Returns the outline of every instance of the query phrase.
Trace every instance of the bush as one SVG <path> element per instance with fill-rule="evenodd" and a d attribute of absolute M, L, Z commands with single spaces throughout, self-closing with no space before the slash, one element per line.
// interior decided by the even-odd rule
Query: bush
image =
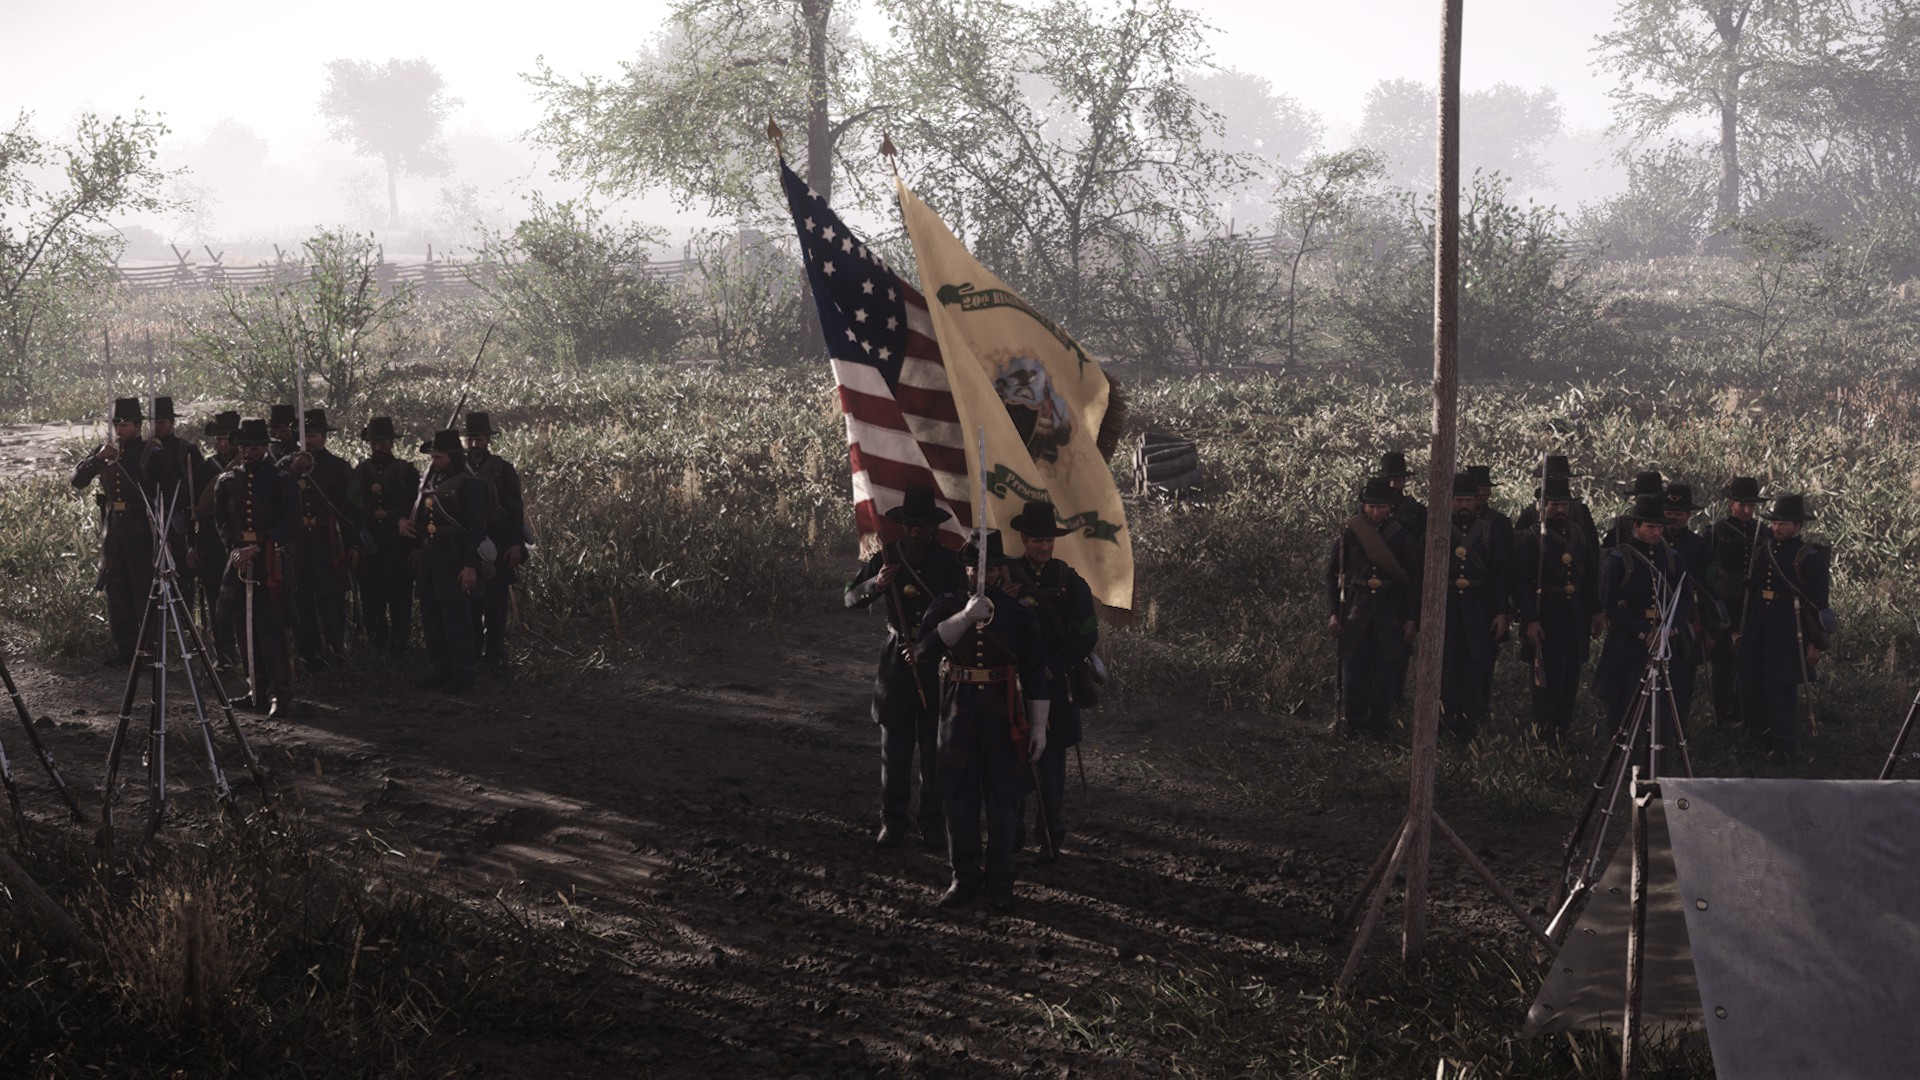
<path fill-rule="evenodd" d="M 801 289 L 799 269 L 790 254 L 765 234 L 743 229 L 737 235 L 708 230 L 695 237 L 692 250 L 697 271 L 690 279 L 686 297 L 694 332 L 705 354 L 731 363 L 752 356 L 767 362 L 783 363 L 820 354 L 818 331 L 811 324 L 809 298 Z"/>
<path fill-rule="evenodd" d="M 663 359 L 673 353 L 687 333 L 678 299 L 663 277 L 649 270 L 649 249 L 659 245 L 663 231 L 638 224 L 616 225 L 604 221 L 600 211 L 585 203 L 568 200 L 550 203 L 537 193 L 530 198 L 529 215 L 508 233 L 489 232 L 480 245 L 482 261 L 470 277 L 496 308 L 510 344 L 578 371 L 608 359 Z"/>
<path fill-rule="evenodd" d="M 1643 259 L 1694 254 L 1713 225 L 1719 170 L 1706 149 L 1678 142 L 1627 158 L 1628 189 L 1582 214 L 1577 231 L 1614 258 Z"/>

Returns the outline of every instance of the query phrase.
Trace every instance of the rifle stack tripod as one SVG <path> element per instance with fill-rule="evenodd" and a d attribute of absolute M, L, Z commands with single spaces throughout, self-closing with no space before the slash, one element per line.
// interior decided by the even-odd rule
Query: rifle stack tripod
<path fill-rule="evenodd" d="M 1656 593 L 1660 621 L 1648 637 L 1648 661 L 1633 702 L 1624 715 L 1567 844 L 1556 914 L 1546 928 L 1547 938 L 1556 943 L 1564 938 L 1582 901 L 1589 894 L 1600 876 L 1607 832 L 1630 779 L 1646 784 L 1658 783 L 1665 737 L 1673 735 L 1684 775 L 1693 776 L 1686 737 L 1673 692 L 1670 671 L 1674 622 L 1687 576 L 1683 573 L 1677 583 Z"/>
<path fill-rule="evenodd" d="M 144 670 L 148 679 L 146 764 L 148 797 L 145 837 L 150 839 L 164 823 L 168 809 L 166 756 L 170 663 L 176 659 L 189 692 L 193 719 L 206 760 L 216 804 L 230 816 L 238 813 L 234 792 L 222 767 L 201 679 L 212 689 L 212 705 L 223 711 L 227 728 L 260 792 L 263 807 L 272 803 L 265 770 L 242 732 L 203 635 L 192 620 L 191 607 L 181 592 L 172 553 L 167 541 L 167 524 L 175 508 L 167 498 L 152 499 L 136 484 L 130 485 L 143 496 L 153 538 L 152 582 L 109 753 L 102 799 L 100 838 L 103 849 L 111 850 L 118 775 Z"/>

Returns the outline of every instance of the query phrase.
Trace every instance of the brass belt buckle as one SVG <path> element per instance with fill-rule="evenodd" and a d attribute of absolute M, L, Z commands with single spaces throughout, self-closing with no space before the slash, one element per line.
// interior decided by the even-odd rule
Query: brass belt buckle
<path fill-rule="evenodd" d="M 1370 590 L 1377 590 L 1384 584 L 1383 580 L 1377 577 L 1371 577 L 1365 581 Z"/>
<path fill-rule="evenodd" d="M 1457 589 L 1463 591 L 1469 587 L 1470 583 L 1469 579 L 1464 576 L 1460 576 L 1454 583 Z"/>
<path fill-rule="evenodd" d="M 1769 602 L 1773 601 L 1775 598 L 1774 590 L 1768 590 L 1762 590 L 1761 595 L 1762 599 Z"/>
<path fill-rule="evenodd" d="M 126 508 L 126 503 L 123 501 L 114 501 L 111 505 L 111 509 L 116 512 L 123 512 Z"/>
<path fill-rule="evenodd" d="M 250 531 L 242 531 L 241 536 L 242 542 L 251 543 L 257 542 L 258 538 L 257 533 Z"/>
<path fill-rule="evenodd" d="M 1574 596 L 1577 590 L 1574 584 L 1569 583 L 1563 586 L 1565 595 L 1570 596 Z"/>
<path fill-rule="evenodd" d="M 388 517 L 388 512 L 384 509 L 376 509 L 374 516 L 376 520 L 383 520 Z"/>

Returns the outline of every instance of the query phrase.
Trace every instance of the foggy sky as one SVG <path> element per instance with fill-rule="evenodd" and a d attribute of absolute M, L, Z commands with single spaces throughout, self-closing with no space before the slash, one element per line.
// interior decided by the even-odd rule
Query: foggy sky
<path fill-rule="evenodd" d="M 81 108 L 123 112 L 137 106 L 163 113 L 172 130 L 169 165 L 200 155 L 228 117 L 264 140 L 265 157 L 248 177 L 211 175 L 204 164 L 190 181 L 213 193 L 204 227 L 221 236 L 297 235 L 320 223 L 356 224 L 385 199 L 378 164 L 328 140 L 317 107 L 328 60 L 425 56 L 439 68 L 462 105 L 450 120 L 456 176 L 402 180 L 402 213 L 419 220 L 480 210 L 505 223 L 529 189 L 569 195 L 573 187 L 549 178 L 546 164 L 517 138 L 538 120 L 538 107 L 520 77 L 543 54 L 558 72 L 611 74 L 659 29 L 667 5 L 657 0 L 620 4 L 559 0 L 527 4 L 339 0 L 298 6 L 203 0 L 157 5 L 148 0 L 97 0 L 67 5 L 35 0 L 0 0 L 0 22 L 15 46 L 0 71 L 0 110 L 9 124 L 19 108 L 32 110 L 43 133 L 65 127 Z M 1342 146 L 1358 121 L 1366 90 L 1384 78 L 1434 79 L 1440 0 L 1187 0 L 1220 31 L 1213 38 L 1216 63 L 1261 75 L 1326 118 L 1328 144 Z M 1613 5 L 1605 0 L 1468 0 L 1463 83 L 1468 91 L 1502 82 L 1557 90 L 1570 131 L 1597 130 L 1609 121 L 1606 84 L 1590 71 L 1592 39 L 1610 25 Z M 1614 179 L 1580 169 L 1601 150 L 1592 142 L 1568 149 L 1549 198 L 1567 205 L 1600 194 Z M 626 215 L 683 227 L 694 225 L 657 194 L 617 208 Z M 177 218 L 147 223 L 164 236 L 184 236 L 195 223 Z"/>

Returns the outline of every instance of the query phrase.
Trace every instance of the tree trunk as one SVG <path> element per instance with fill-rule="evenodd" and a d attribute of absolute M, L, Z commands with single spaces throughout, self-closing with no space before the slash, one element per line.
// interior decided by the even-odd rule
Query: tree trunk
<path fill-rule="evenodd" d="M 807 145 L 806 180 L 824 200 L 831 201 L 832 175 L 832 158 L 828 64 L 827 55 L 830 20 L 833 0 L 800 0 L 808 40 Z"/>
<path fill-rule="evenodd" d="M 1440 690 L 1445 641 L 1452 478 L 1456 455 L 1458 364 L 1459 122 L 1463 0 L 1444 0 L 1439 90 L 1434 283 L 1434 351 L 1432 431 L 1428 469 L 1429 526 L 1426 537 L 1420 627 L 1417 650 L 1408 831 L 1406 840 L 1403 960 L 1412 961 L 1420 955 L 1425 944 L 1427 888 L 1441 699 Z"/>
<path fill-rule="evenodd" d="M 389 215 L 388 228 L 393 229 L 398 228 L 397 181 L 397 163 L 389 157 L 386 162 L 388 196 L 389 200 Z"/>
<path fill-rule="evenodd" d="M 1738 117 L 1738 75 L 1728 76 L 1720 107 L 1720 139 L 1719 146 L 1720 168 L 1716 209 L 1716 229 L 1724 229 L 1739 216 L 1740 207 L 1741 171 L 1739 156 L 1737 127 Z"/>

